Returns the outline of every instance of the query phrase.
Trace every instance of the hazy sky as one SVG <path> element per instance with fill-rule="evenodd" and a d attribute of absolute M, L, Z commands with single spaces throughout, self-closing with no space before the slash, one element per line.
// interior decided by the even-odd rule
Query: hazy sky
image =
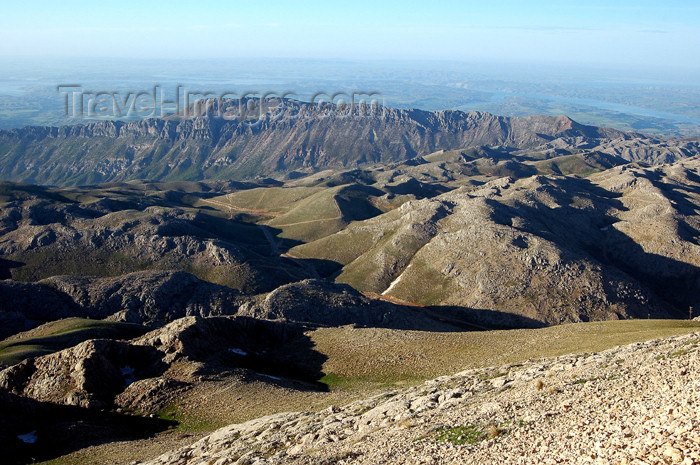
<path fill-rule="evenodd" d="M 438 0 L 402 1 L 284 1 L 262 0 L 232 1 L 84 1 L 26 0 L 4 3 L 0 17 L 0 56 L 47 56 L 172 58 L 293 57 L 297 58 L 408 59 L 474 60 L 511 62 L 526 61 L 551 62 L 609 63 L 698 68 L 700 64 L 700 2 L 693 0 L 645 0 L 513 1 L 509 0 L 451 1 Z"/>

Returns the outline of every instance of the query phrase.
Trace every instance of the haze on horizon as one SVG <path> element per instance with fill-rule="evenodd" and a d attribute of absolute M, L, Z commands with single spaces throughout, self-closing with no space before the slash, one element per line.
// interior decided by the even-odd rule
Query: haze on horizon
<path fill-rule="evenodd" d="M 117 4 L 73 0 L 59 3 L 46 0 L 33 0 L 26 2 L 5 4 L 0 19 L 0 57 L 91 57 L 167 59 L 270 57 L 367 60 L 400 59 L 506 62 L 566 63 L 603 66 L 607 65 L 698 70 L 697 51 L 700 47 L 700 4 L 678 0 L 660 2 L 647 0 L 607 2 L 598 0 L 582 2 L 541 0 L 528 2 L 509 0 L 489 3 L 472 1 L 393 1 L 288 2 L 276 0 L 239 2 L 211 1 L 207 2 L 123 1 Z"/>

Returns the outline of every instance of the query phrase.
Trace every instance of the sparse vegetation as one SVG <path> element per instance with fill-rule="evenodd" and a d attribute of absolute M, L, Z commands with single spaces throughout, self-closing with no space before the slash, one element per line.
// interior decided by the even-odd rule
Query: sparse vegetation
<path fill-rule="evenodd" d="M 184 412 L 175 405 L 169 405 L 156 413 L 157 417 L 163 420 L 173 421 L 177 422 L 176 431 L 188 433 L 198 433 L 209 432 L 226 425 L 225 424 L 210 417 L 201 417 L 194 414 Z"/>
<path fill-rule="evenodd" d="M 469 425 L 467 426 L 461 426 L 448 428 L 440 430 L 436 433 L 435 440 L 439 442 L 449 442 L 456 445 L 474 444 L 487 438 L 481 427 L 474 425 Z"/>
<path fill-rule="evenodd" d="M 437 442 L 449 442 L 456 445 L 475 444 L 484 440 L 493 439 L 507 432 L 507 430 L 500 429 L 496 424 L 490 423 L 484 426 L 482 425 L 471 425 L 446 428 L 439 430 L 434 437 Z"/>
<path fill-rule="evenodd" d="M 323 365 L 323 373 L 332 373 L 329 379 L 331 385 L 367 389 L 373 386 L 405 385 L 471 368 L 496 366 L 570 353 L 597 352 L 623 344 L 687 333 L 700 330 L 700 323 L 686 320 L 628 320 L 561 325 L 542 329 L 452 333 L 438 333 L 367 328 L 322 328 L 309 333 L 316 350 L 329 358 Z M 484 376 L 490 378 L 505 374 L 498 371 Z"/>

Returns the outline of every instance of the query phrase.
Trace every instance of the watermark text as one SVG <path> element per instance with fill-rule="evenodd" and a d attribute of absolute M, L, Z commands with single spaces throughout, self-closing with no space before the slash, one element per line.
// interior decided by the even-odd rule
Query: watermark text
<path fill-rule="evenodd" d="M 82 119 L 132 119 L 178 117 L 184 119 L 204 116 L 234 120 L 247 124 L 256 124 L 264 120 L 293 119 L 308 117 L 364 117 L 379 116 L 385 109 L 383 96 L 377 92 L 358 91 L 354 92 L 318 92 L 311 95 L 307 102 L 303 102 L 296 92 L 214 92 L 189 89 L 181 85 L 176 86 L 175 92 L 168 94 L 160 84 L 148 90 L 123 92 L 86 90 L 79 84 L 61 84 L 56 89 L 64 97 L 65 115 L 70 118 Z"/>

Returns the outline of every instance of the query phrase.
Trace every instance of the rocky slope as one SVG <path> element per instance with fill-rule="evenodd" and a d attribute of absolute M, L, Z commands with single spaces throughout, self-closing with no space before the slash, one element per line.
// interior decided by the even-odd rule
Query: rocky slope
<path fill-rule="evenodd" d="M 51 288 L 62 294 L 68 296 L 92 318 L 108 318 L 113 321 L 121 321 L 151 325 L 173 321 L 184 316 L 211 316 L 236 314 L 239 306 L 249 301 L 249 297 L 236 290 L 201 280 L 188 273 L 182 272 L 137 272 L 114 278 L 96 278 L 65 276 L 52 277 L 40 283 Z"/>
<path fill-rule="evenodd" d="M 252 300 L 240 307 L 238 314 L 266 320 L 272 320 L 311 325 L 333 327 L 351 325 L 358 327 L 375 327 L 438 331 L 453 331 L 459 328 L 472 328 L 467 321 L 461 321 L 456 318 L 446 321 L 426 308 L 402 305 L 368 297 L 347 285 L 330 283 L 322 280 L 307 280 L 282 286 L 268 294 L 262 299 Z"/>
<path fill-rule="evenodd" d="M 108 121 L 60 128 L 30 127 L 0 132 L 0 179 L 46 184 L 71 185 L 134 179 L 169 180 L 238 179 L 269 175 L 282 176 L 294 170 L 310 172 L 326 168 L 343 168 L 372 163 L 384 163 L 409 159 L 441 149 L 458 149 L 476 146 L 499 147 L 507 151 L 523 151 L 522 156 L 548 157 L 562 150 L 599 150 L 628 159 L 664 162 L 699 153 L 698 141 L 662 141 L 609 129 L 581 125 L 565 117 L 543 117 L 506 118 L 478 112 L 402 110 L 382 107 L 370 109 L 362 108 L 325 107 L 292 101 L 286 101 L 252 120 L 248 114 L 237 111 L 238 101 L 224 103 L 223 117 L 214 117 L 212 112 L 188 119 L 152 119 L 127 123 Z M 259 107 L 259 100 L 244 103 Z"/>
<path fill-rule="evenodd" d="M 339 233 L 290 249 L 295 256 L 320 258 L 344 265 L 336 279 L 360 289 L 434 306 L 452 306 L 515 313 L 546 324 L 594 319 L 687 315 L 687 306 L 696 305 L 700 289 L 700 226 L 696 212 L 700 206 L 700 159 L 694 159 L 652 168 L 629 165 L 611 169 L 585 179 L 574 177 L 536 176 L 523 179 L 503 178 L 475 187 L 463 187 L 432 198 L 408 202 L 395 210 L 351 225 Z"/>
<path fill-rule="evenodd" d="M 535 360 L 523 364 L 472 370 L 436 379 L 406 390 L 391 392 L 341 407 L 332 407 L 318 413 L 283 413 L 223 428 L 193 444 L 144 463 L 158 465 L 218 463 L 243 464 L 317 464 L 512 463 L 533 464 L 566 462 L 571 463 L 625 463 L 692 464 L 700 461 L 700 417 L 697 409 L 700 334 L 690 335 L 623 346 L 596 354 L 569 355 L 553 359 Z"/>
<path fill-rule="evenodd" d="M 206 317 L 228 315 L 235 315 L 316 326 L 331 326 L 354 325 L 362 327 L 376 327 L 449 331 L 470 326 L 468 322 L 454 318 L 449 322 L 427 309 L 397 304 L 367 297 L 347 285 L 331 283 L 319 280 L 307 280 L 282 286 L 267 295 L 251 296 L 230 288 L 204 281 L 186 272 L 146 272 L 132 273 L 113 278 L 57 276 L 35 283 L 23 283 L 10 280 L 0 281 L 0 339 L 34 328 L 44 323 L 70 317 L 79 317 L 142 324 L 148 327 L 160 326 L 187 316 Z"/>
<path fill-rule="evenodd" d="M 314 281 L 306 281 L 282 287 L 262 299 L 246 299 L 243 305 L 236 305 L 244 300 L 238 292 L 200 281 L 186 273 L 140 274 L 96 280 L 61 277 L 53 278 L 48 285 L 73 298 L 76 307 L 94 317 L 156 325 L 167 324 L 131 341 L 99 339 L 86 341 L 58 352 L 25 360 L 0 372 L 0 388 L 39 401 L 93 408 L 106 408 L 118 405 L 148 412 L 157 411 L 174 393 L 199 380 L 201 375 L 246 368 L 309 382 L 316 389 L 322 387 L 313 384 L 322 376 L 313 362 L 313 350 L 302 335 L 303 330 L 315 327 L 348 325 L 402 329 L 445 331 L 459 331 L 458 320 L 447 322 L 424 309 L 403 306 L 367 298 L 348 286 Z M 294 363 L 281 346 L 296 337 Z"/>
<path fill-rule="evenodd" d="M 14 334 L 34 328 L 48 321 L 76 316 L 83 316 L 84 312 L 71 299 L 61 295 L 52 288 L 31 283 L 23 283 L 3 279 L 0 283 L 0 338 L 4 339 Z"/>

